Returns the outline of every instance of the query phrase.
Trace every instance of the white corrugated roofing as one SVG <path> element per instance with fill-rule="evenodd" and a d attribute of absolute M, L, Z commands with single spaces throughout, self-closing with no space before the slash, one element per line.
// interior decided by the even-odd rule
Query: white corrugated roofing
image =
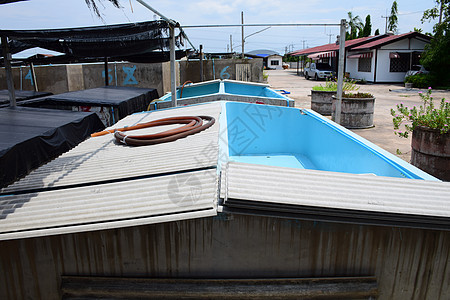
<path fill-rule="evenodd" d="M 217 191 L 217 171 L 213 169 L 158 177 L 58 190 L 1 197 L 0 240 L 64 233 L 87 231 L 139 225 L 168 221 L 173 221 L 196 217 L 203 217 L 216 215 L 215 202 Z"/>
<path fill-rule="evenodd" d="M 117 123 L 114 128 L 129 126 L 171 116 L 196 115 L 209 115 L 215 117 L 216 123 L 206 130 L 171 143 L 166 143 L 143 147 L 132 147 L 116 144 L 112 135 L 108 135 L 89 139 L 68 152 L 31 173 L 11 186 L 4 188 L 1 192 L 6 193 L 23 190 L 50 188 L 82 184 L 88 182 L 97 182 L 169 172 L 212 166 L 217 165 L 218 138 L 219 124 L 218 119 L 221 109 L 221 103 L 210 103 L 212 104 L 199 105 L 174 109 L 131 115 Z M 161 131 L 161 128 L 150 128 L 136 131 L 136 134 L 144 134 L 148 132 Z"/>
<path fill-rule="evenodd" d="M 216 124 L 204 131 L 173 142 L 143 147 L 131 147 L 117 144 L 111 135 L 89 139 L 53 161 L 31 173 L 25 178 L 2 190 L 0 196 L 0 240 L 132 226 L 215 215 L 217 210 L 219 142 L 221 132 L 227 133 L 225 128 L 220 129 L 219 118 L 224 106 L 219 102 L 205 104 L 132 115 L 119 122 L 115 127 L 127 126 L 171 116 L 210 115 L 216 119 Z M 230 162 L 222 169 L 220 194 L 225 210 L 236 212 L 264 211 L 270 214 L 304 218 L 363 223 L 450 229 L 450 183 L 319 171 Z M 156 129 L 139 130 L 139 135 L 151 131 L 160 131 Z"/>
<path fill-rule="evenodd" d="M 211 127 L 199 133 L 168 143 L 138 147 L 130 147 L 115 143 L 112 135 L 91 138 L 58 158 L 31 173 L 27 177 L 4 189 L 0 198 L 0 239 L 9 239 L 131 226 L 215 215 L 217 198 L 217 171 L 219 124 L 218 120 L 222 107 L 220 103 L 207 104 L 132 115 L 124 119 L 114 126 L 116 128 L 172 116 L 209 115 L 216 119 L 216 123 Z M 151 131 L 161 131 L 161 128 L 139 130 L 139 135 Z"/>
<path fill-rule="evenodd" d="M 450 183 L 385 177 L 370 175 L 362 175 L 321 171 L 295 169 L 233 162 L 229 162 L 222 175 L 222 184 L 220 197 L 224 199 L 224 206 L 236 200 L 242 205 L 256 208 L 263 202 L 263 206 L 272 205 L 295 207 L 295 206 L 310 207 L 351 211 L 361 211 L 379 214 L 397 214 L 402 215 L 446 218 L 448 224 L 450 216 Z"/>

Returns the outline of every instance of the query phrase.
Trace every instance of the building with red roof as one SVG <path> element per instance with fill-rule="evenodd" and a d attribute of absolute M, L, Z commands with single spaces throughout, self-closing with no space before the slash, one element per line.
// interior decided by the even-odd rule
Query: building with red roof
<path fill-rule="evenodd" d="M 396 35 L 388 34 L 361 38 L 345 41 L 345 72 L 349 74 L 350 78 L 359 79 L 363 79 L 369 82 L 403 82 L 406 73 L 414 65 L 419 64 L 420 57 L 426 45 L 430 43 L 431 37 L 417 32 L 408 32 L 408 33 Z M 291 52 L 290 54 L 294 56 L 304 56 L 317 61 L 327 62 L 337 70 L 338 60 L 339 45 L 334 43 Z"/>

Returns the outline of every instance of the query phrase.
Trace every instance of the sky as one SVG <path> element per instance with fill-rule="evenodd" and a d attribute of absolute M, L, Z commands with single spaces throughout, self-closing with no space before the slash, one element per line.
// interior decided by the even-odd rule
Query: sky
<path fill-rule="evenodd" d="M 346 19 L 348 11 L 360 16 L 364 23 L 367 14 L 371 15 L 372 35 L 377 28 L 383 34 L 385 30 L 385 16 L 389 15 L 393 1 L 380 0 L 364 1 L 349 0 L 345 1 L 327 0 L 311 0 L 307 1 L 291 0 L 201 0 L 179 1 L 172 0 L 156 1 L 146 0 L 144 1 L 165 16 L 178 22 L 183 26 L 196 25 L 241 24 L 241 12 L 244 12 L 244 23 L 251 24 L 338 24 L 341 19 Z M 117 9 L 107 0 L 97 0 L 98 5 L 102 18 L 98 18 L 88 7 L 84 0 L 31 0 L 0 6 L 0 29 L 36 29 L 82 27 L 148 21 L 158 19 L 156 15 L 135 0 L 120 0 L 121 8 Z M 255 33 L 267 27 L 245 27 L 244 36 L 252 35 L 245 39 L 245 52 L 261 49 L 274 50 L 282 55 L 290 51 L 313 47 L 336 41 L 336 37 L 339 33 L 339 26 L 293 26 L 291 27 L 271 27 L 259 33 Z M 202 44 L 205 52 L 225 52 L 230 50 L 230 36 L 234 51 L 241 52 L 241 27 L 229 27 L 227 28 L 186 28 L 185 32 L 192 43 L 197 47 Z M 421 23 L 420 20 L 424 10 L 434 7 L 435 0 L 398 0 L 398 33 L 405 33 L 421 27 L 424 32 L 432 32 L 433 23 Z M 44 53 L 41 49 L 28 54 Z"/>

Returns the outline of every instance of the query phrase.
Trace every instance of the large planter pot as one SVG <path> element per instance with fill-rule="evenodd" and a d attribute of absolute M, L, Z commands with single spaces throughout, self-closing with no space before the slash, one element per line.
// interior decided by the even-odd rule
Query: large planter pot
<path fill-rule="evenodd" d="M 437 130 L 425 127 L 417 126 L 413 131 L 411 144 L 412 148 L 411 159 L 411 163 L 426 172 L 442 180 L 450 181 L 450 133 L 442 134 Z"/>
<path fill-rule="evenodd" d="M 412 89 L 413 85 L 413 83 L 405 83 L 405 88 L 408 89 Z"/>
<path fill-rule="evenodd" d="M 323 115 L 327 115 L 327 116 L 331 115 L 332 111 L 332 96 L 336 96 L 336 91 L 319 91 L 311 90 L 311 109 Z"/>
<path fill-rule="evenodd" d="M 355 129 L 368 128 L 373 127 L 373 120 L 375 97 L 371 98 L 342 98 L 341 110 L 340 125 L 350 129 Z M 334 95 L 333 97 L 332 104 L 332 120 L 335 121 L 335 111 L 337 99 Z"/>

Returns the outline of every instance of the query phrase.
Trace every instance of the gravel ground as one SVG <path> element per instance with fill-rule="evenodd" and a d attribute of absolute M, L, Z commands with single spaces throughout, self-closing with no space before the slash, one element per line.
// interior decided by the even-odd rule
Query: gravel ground
<path fill-rule="evenodd" d="M 374 123 L 375 127 L 367 129 L 356 129 L 352 131 L 384 149 L 409 162 L 411 154 L 410 137 L 407 139 L 398 137 L 394 133 L 390 111 L 391 108 L 395 108 L 396 104 L 402 102 L 408 106 L 418 105 L 422 103 L 421 99 L 418 94 L 421 89 L 416 89 L 406 90 L 402 84 L 380 84 L 371 84 L 357 85 L 360 92 L 368 92 L 374 95 L 376 99 L 375 104 Z M 310 96 L 312 86 L 320 84 L 325 85 L 324 81 L 307 80 L 302 76 L 296 75 L 296 70 L 270 70 L 264 71 L 269 75 L 268 82 L 273 89 L 283 89 L 290 92 L 289 97 L 295 100 L 295 106 L 302 108 L 310 108 Z M 434 99 L 439 99 L 443 98 L 450 99 L 450 91 L 432 90 Z"/>

